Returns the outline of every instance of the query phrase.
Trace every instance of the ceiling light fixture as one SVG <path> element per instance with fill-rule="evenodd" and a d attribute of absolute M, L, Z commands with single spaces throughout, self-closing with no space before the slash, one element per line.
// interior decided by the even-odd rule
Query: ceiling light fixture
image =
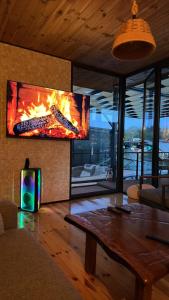
<path fill-rule="evenodd" d="M 114 57 L 123 60 L 132 60 L 141 59 L 146 57 L 152 54 L 156 48 L 156 43 L 151 31 L 149 24 L 144 20 L 140 18 L 137 19 L 136 16 L 138 12 L 138 6 L 135 0 L 132 1 L 132 6 L 131 10 L 132 14 L 132 18 L 128 20 L 123 24 L 122 25 L 120 29 L 115 38 L 112 48 L 112 53 Z"/>

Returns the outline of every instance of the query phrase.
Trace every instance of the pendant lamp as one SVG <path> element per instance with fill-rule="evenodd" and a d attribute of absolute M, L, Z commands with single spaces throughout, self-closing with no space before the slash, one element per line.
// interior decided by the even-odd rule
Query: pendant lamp
<path fill-rule="evenodd" d="M 123 60 L 132 60 L 141 59 L 146 57 L 152 54 L 156 48 L 156 43 L 151 31 L 149 24 L 144 20 L 140 18 L 137 18 L 136 16 L 138 12 L 138 6 L 136 2 L 136 0 L 133 0 L 131 12 L 132 12 L 132 18 L 127 21 L 128 22 L 123 23 L 120 29 L 115 38 L 112 48 L 112 55 L 116 58 Z"/>

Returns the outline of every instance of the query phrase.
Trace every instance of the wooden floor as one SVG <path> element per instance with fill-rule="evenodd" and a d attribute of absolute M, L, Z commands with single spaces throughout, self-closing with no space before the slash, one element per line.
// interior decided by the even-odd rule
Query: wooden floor
<path fill-rule="evenodd" d="M 84 263 L 85 234 L 78 229 L 64 221 L 64 216 L 68 213 L 75 213 L 107 207 L 108 205 L 116 203 L 127 203 L 127 196 L 120 194 L 112 194 L 113 195 L 100 196 L 48 205 L 43 206 L 38 213 L 34 214 L 23 212 L 19 212 L 18 220 L 20 228 L 26 227 L 37 240 L 41 243 L 51 256 L 52 258 L 70 280 L 85 300 L 133 300 L 135 279 L 133 275 L 122 266 L 109 258 L 102 249 L 98 245 L 97 260 L 97 264 L 96 277 L 91 276 L 84 272 Z M 158 282 L 153 288 L 153 300 L 169 300 L 169 276 L 167 276 Z"/>

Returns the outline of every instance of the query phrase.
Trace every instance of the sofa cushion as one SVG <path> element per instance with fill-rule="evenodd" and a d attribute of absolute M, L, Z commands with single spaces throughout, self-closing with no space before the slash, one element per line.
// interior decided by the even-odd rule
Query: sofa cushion
<path fill-rule="evenodd" d="M 0 235 L 4 234 L 4 227 L 2 215 L 0 213 Z"/>
<path fill-rule="evenodd" d="M 140 201 L 149 204 L 149 205 L 154 204 L 158 206 L 162 205 L 162 189 L 160 188 L 156 188 L 158 189 L 153 189 L 141 190 L 140 193 Z M 167 189 L 165 193 L 165 205 L 168 209 L 169 207 L 169 190 Z"/>
<path fill-rule="evenodd" d="M 32 238 L 31 234 L 23 230 L 12 229 L 5 231 L 5 234 L 1 236 L 0 241 L 0 299 L 7 300 L 38 300 L 36 299 L 45 300 L 77 300 L 81 299 L 77 292 L 75 291 L 68 278 L 66 278 L 62 272 L 41 245 Z"/>
<path fill-rule="evenodd" d="M 17 214 L 18 210 L 17 206 L 14 202 L 6 200 L 0 200 L 0 213 L 2 214 L 4 225 L 5 230 L 7 229 L 16 228 L 17 226 Z"/>
<path fill-rule="evenodd" d="M 130 186 L 129 187 L 127 190 L 127 194 L 129 198 L 133 199 L 138 200 L 140 196 L 140 186 L 139 184 L 135 184 Z M 155 187 L 149 184 L 142 184 L 142 190 L 147 189 L 155 189 Z"/>

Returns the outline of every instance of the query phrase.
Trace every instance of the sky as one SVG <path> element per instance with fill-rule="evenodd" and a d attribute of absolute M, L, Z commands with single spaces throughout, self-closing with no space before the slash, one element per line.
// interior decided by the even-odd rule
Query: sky
<path fill-rule="evenodd" d="M 94 112 L 90 112 L 90 125 L 91 127 L 104 128 L 110 129 L 110 125 L 108 122 L 108 121 L 113 122 L 118 122 L 118 112 L 116 111 L 111 111 L 104 109 L 106 110 L 102 110 L 103 113 L 99 114 Z M 132 118 L 125 117 L 125 130 L 126 130 L 133 126 L 138 128 L 139 129 L 141 128 L 142 124 L 142 119 Z M 169 128 L 169 117 L 160 119 L 160 128 L 166 129 L 164 128 Z M 149 125 L 152 126 L 152 119 L 150 119 Z"/>

